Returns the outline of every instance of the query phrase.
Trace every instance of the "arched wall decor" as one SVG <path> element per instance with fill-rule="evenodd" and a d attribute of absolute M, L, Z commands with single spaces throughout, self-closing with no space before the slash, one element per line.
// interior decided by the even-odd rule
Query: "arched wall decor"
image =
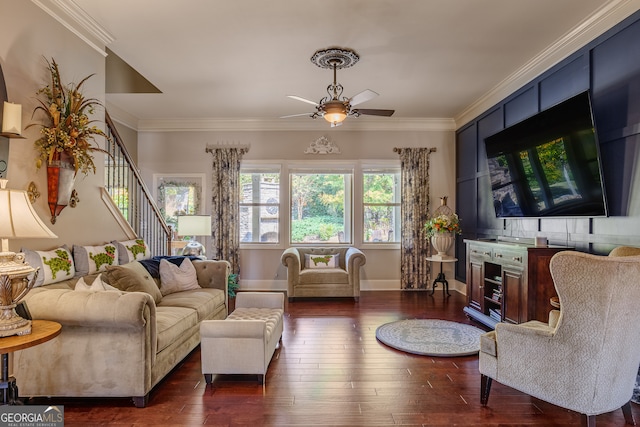
<path fill-rule="evenodd" d="M 321 137 L 311 142 L 309 146 L 305 149 L 304 154 L 340 154 L 341 152 L 340 148 L 331 141 L 325 136 L 321 136 Z"/>

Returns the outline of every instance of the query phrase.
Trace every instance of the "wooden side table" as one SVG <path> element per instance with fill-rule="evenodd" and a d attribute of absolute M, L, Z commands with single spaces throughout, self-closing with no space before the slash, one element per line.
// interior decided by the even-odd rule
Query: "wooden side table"
<path fill-rule="evenodd" d="M 2 399 L 2 404 L 13 404 L 20 403 L 18 393 L 15 377 L 9 376 L 9 353 L 20 350 L 26 349 L 46 342 L 54 338 L 60 334 L 61 330 L 61 324 L 52 321 L 40 320 L 32 320 L 32 334 L 22 335 L 18 335 L 0 338 L 1 367 L 0 378 L 0 395 Z"/>
<path fill-rule="evenodd" d="M 452 296 L 449 292 L 448 282 L 443 271 L 443 263 L 453 263 L 457 262 L 457 258 L 442 258 L 426 257 L 427 261 L 440 263 L 440 271 L 438 275 L 434 281 L 433 281 L 431 293 L 428 295 L 433 295 L 438 282 L 443 284 L 443 296 L 445 296 L 445 291 L 447 296 Z"/>

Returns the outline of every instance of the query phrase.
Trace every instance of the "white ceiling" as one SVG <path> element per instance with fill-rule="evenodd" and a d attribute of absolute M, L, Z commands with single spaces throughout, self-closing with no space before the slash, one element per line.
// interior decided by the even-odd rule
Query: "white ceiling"
<path fill-rule="evenodd" d="M 99 33 L 109 48 L 161 90 L 163 94 L 107 94 L 109 111 L 116 111 L 124 121 L 140 129 L 162 128 L 172 124 L 229 121 L 295 124 L 313 122 L 308 117 L 279 120 L 279 116 L 313 111 L 313 106 L 285 97 L 291 94 L 317 101 L 324 97 L 333 77 L 332 71 L 318 68 L 309 59 L 316 50 L 335 46 L 353 48 L 360 56 L 360 61 L 353 67 L 338 71 L 338 82 L 344 86 L 344 95 L 351 96 L 365 89 L 375 90 L 380 96 L 360 107 L 396 109 L 392 118 L 349 118 L 342 128 L 347 129 L 350 121 L 404 123 L 446 118 L 461 124 L 508 93 L 550 66 L 638 8 L 638 0 L 268 0 L 108 0 L 55 0 L 87 14 L 76 13 L 74 26 L 80 22 L 94 34 Z"/>

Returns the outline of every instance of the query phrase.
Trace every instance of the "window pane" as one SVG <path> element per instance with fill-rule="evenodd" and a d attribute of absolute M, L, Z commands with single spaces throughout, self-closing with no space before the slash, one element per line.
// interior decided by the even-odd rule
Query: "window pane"
<path fill-rule="evenodd" d="M 291 242 L 296 243 L 329 243 L 350 242 L 350 234 L 349 221 L 345 219 L 350 217 L 350 211 L 351 175 L 342 173 L 293 173 L 291 177 Z"/>
<path fill-rule="evenodd" d="M 241 188 L 240 217 L 240 241 L 246 243 L 277 243 L 279 239 L 279 206 L 280 174 L 276 172 L 255 172 L 245 173 L 241 172 L 240 176 Z"/>
<path fill-rule="evenodd" d="M 363 172 L 363 242 L 398 242 L 400 238 L 400 193 L 399 189 L 400 179 L 399 171 L 368 170 Z"/>
<path fill-rule="evenodd" d="M 364 225 L 363 223 L 364 236 L 363 240 L 366 242 L 394 242 L 399 241 L 399 230 L 400 206 L 364 206 Z"/>

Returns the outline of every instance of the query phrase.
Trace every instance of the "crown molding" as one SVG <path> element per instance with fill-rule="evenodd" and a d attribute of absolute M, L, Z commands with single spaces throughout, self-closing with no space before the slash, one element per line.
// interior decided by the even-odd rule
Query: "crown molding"
<path fill-rule="evenodd" d="M 524 86 L 535 78 L 592 41 L 640 9 L 640 0 L 613 0 L 608 2 L 586 19 L 497 85 L 455 117 L 458 128 L 466 124 Z"/>
<path fill-rule="evenodd" d="M 106 58 L 107 54 L 104 48 L 115 40 L 113 36 L 103 27 L 92 18 L 72 0 L 30 0 L 36 5 L 91 47 Z"/>
<path fill-rule="evenodd" d="M 116 106 L 108 102 L 105 103 L 105 108 L 108 113 L 110 117 L 113 121 L 121 124 L 135 131 L 139 130 L 138 129 L 138 118 Z"/>
<path fill-rule="evenodd" d="M 229 118 L 225 119 L 143 119 L 138 121 L 137 131 L 142 132 L 177 132 L 216 131 L 318 131 L 318 130 L 335 132 L 346 131 L 454 131 L 456 127 L 453 119 L 447 118 L 392 118 L 376 119 L 347 118 L 343 125 L 332 129 L 325 120 L 310 120 L 306 118 L 301 118 L 289 120 L 285 119 L 280 120 L 255 118 L 251 119 L 240 119 Z"/>

